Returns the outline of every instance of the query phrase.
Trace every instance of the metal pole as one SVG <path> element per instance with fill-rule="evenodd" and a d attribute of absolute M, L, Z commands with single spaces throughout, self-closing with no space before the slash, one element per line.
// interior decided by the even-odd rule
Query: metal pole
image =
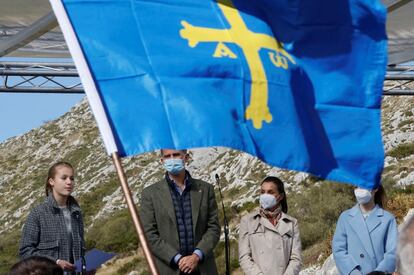
<path fill-rule="evenodd" d="M 392 67 L 394 66 L 388 66 L 387 69 L 387 73 L 390 72 L 414 72 L 414 67 L 410 66 L 398 66 Z"/>
<path fill-rule="evenodd" d="M 402 7 L 412 1 L 413 0 L 398 0 L 400 1 L 395 1 L 390 5 L 387 7 L 387 13 L 390 13 L 401 7 Z"/>
<path fill-rule="evenodd" d="M 410 81 L 414 80 L 414 75 L 412 74 L 397 74 L 399 75 L 395 74 L 397 75 L 387 75 L 385 76 L 385 80 L 389 81 L 396 80 L 394 81 L 399 80 L 410 80 Z"/>
<path fill-rule="evenodd" d="M 58 26 L 54 13 L 50 12 L 45 16 L 41 18 L 30 26 L 23 30 L 18 33 L 0 44 L 0 56 L 3 56 L 14 51 L 15 50 L 29 43 L 42 35 L 47 32 Z"/>
<path fill-rule="evenodd" d="M 69 68 L 76 69 L 74 63 L 70 62 L 28 62 L 20 61 L 16 62 L 12 61 L 0 61 L 0 67 L 3 66 L 8 68 L 12 68 L 19 67 L 17 68 L 28 67 L 32 67 L 30 68 L 39 67 L 45 67 L 60 68 L 64 67 L 65 68 Z M 55 58 L 56 61 L 59 58 Z"/>
<path fill-rule="evenodd" d="M 0 75 L 5 76 L 42 76 L 63 77 L 78 77 L 78 75 L 77 71 L 68 71 L 46 70 L 39 68 L 37 70 L 31 69 L 32 70 L 12 69 L 8 69 L 10 68 L 4 69 L 0 68 Z"/>
<path fill-rule="evenodd" d="M 414 90 L 401 90 L 391 89 L 393 90 L 384 91 L 383 94 L 385 96 L 414 96 Z"/>
<path fill-rule="evenodd" d="M 219 188 L 219 192 L 221 200 L 222 207 L 223 213 L 224 228 L 225 244 L 225 256 L 226 270 L 225 274 L 228 275 L 230 275 L 230 251 L 229 232 L 229 228 L 228 221 L 226 215 L 223 199 L 222 193 L 221 192 L 221 188 L 218 174 L 215 175 L 216 182 Z"/>
<path fill-rule="evenodd" d="M 135 228 L 146 259 L 149 266 L 150 270 L 153 275 L 159 275 L 159 273 L 154 261 L 154 260 L 145 236 L 142 224 L 139 218 L 137 209 L 134 203 L 131 192 L 129 186 L 127 182 L 127 178 L 123 169 L 120 158 L 117 152 L 112 153 L 112 158 L 120 180 L 121 187 L 123 191 L 133 222 Z"/>
<path fill-rule="evenodd" d="M 3 88 L 1 84 L 0 85 L 0 93 L 6 93 L 13 94 L 26 93 L 47 94 L 83 94 L 85 93 L 83 89 L 84 88 L 57 88 L 59 87 L 54 88 L 50 87 L 46 88 L 30 87 L 19 87 L 7 88 Z"/>

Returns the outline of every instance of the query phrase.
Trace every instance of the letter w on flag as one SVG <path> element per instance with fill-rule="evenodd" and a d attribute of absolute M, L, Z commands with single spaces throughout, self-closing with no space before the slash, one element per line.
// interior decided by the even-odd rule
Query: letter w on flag
<path fill-rule="evenodd" d="M 50 0 L 69 46 L 109 154 L 116 151 L 122 156 L 129 156 L 161 148 L 184 148 L 214 146 L 226 146 L 247 152 L 272 165 L 284 168 L 308 172 L 324 178 L 371 188 L 379 183 L 384 157 L 380 126 L 380 106 L 386 63 L 385 9 L 379 1 L 371 0 L 300 1 L 296 0 L 232 0 L 110 0 Z"/>

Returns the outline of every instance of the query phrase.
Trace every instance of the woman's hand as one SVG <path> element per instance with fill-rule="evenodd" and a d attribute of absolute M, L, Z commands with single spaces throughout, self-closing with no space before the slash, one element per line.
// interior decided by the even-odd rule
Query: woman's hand
<path fill-rule="evenodd" d="M 56 262 L 56 264 L 60 266 L 63 270 L 71 271 L 75 271 L 75 265 L 71 264 L 71 263 L 64 260 L 58 259 Z"/>

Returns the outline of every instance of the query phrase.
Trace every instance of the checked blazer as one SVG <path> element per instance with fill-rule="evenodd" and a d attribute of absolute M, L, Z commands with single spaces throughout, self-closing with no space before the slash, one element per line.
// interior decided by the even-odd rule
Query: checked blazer
<path fill-rule="evenodd" d="M 84 230 L 81 210 L 75 199 L 71 196 L 68 200 L 68 207 L 71 214 L 72 232 L 73 244 L 72 251 L 68 251 L 69 246 L 66 228 L 63 213 L 51 194 L 42 203 L 34 208 L 29 214 L 23 229 L 19 250 L 19 254 L 22 259 L 32 256 L 43 256 L 51 259 L 55 261 L 58 259 L 69 261 L 70 257 L 70 253 L 73 253 L 73 257 L 75 261 L 79 259 L 84 250 L 83 246 L 84 242 Z"/>

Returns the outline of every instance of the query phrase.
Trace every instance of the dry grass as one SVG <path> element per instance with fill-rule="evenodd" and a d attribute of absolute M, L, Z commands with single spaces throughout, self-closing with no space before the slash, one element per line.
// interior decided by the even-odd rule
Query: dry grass
<path fill-rule="evenodd" d="M 387 206 L 387 210 L 394 214 L 397 220 L 397 223 L 400 224 L 403 220 L 403 219 L 411 208 L 414 208 L 414 194 L 412 193 L 399 193 L 401 194 L 397 194 L 388 200 Z"/>

